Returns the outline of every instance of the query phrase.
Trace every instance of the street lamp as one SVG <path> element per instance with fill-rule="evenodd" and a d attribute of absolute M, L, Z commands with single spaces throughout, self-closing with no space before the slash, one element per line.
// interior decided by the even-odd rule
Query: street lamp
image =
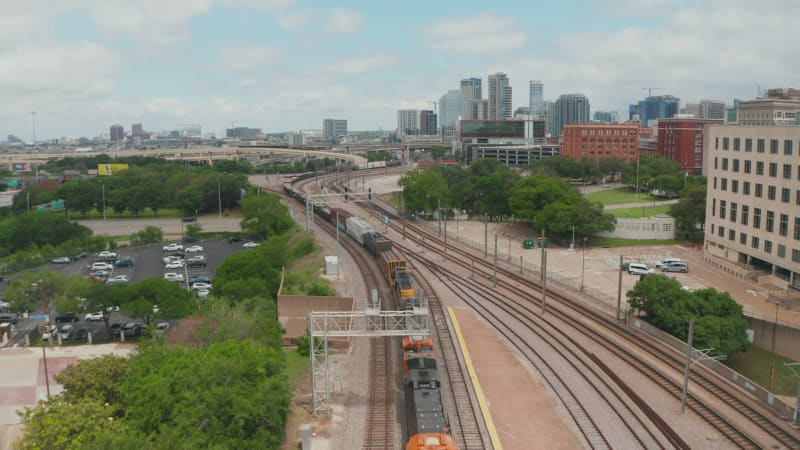
<path fill-rule="evenodd" d="M 772 392 L 776 370 L 775 366 L 776 360 L 775 350 L 777 325 L 779 309 L 783 302 L 774 302 L 776 307 L 775 312 L 775 319 L 773 323 L 772 334 L 772 347 L 771 354 L 772 352 L 769 386 L 768 390 Z M 773 303 L 768 300 L 766 301 L 769 303 Z"/>
<path fill-rule="evenodd" d="M 582 293 L 584 290 L 584 285 L 585 263 L 585 254 L 588 238 L 584 236 L 583 239 L 583 249 L 582 262 L 581 283 L 581 287 L 580 289 Z"/>

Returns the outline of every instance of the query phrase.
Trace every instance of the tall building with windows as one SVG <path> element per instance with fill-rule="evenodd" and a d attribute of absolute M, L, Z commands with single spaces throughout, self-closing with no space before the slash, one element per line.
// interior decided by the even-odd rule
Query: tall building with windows
<path fill-rule="evenodd" d="M 761 98 L 748 101 L 742 101 L 738 103 L 737 112 L 739 125 L 755 126 L 793 126 L 797 124 L 796 120 L 800 113 L 800 100 L 785 99 L 779 98 Z"/>
<path fill-rule="evenodd" d="M 588 123 L 586 124 L 568 124 L 563 127 L 563 155 L 578 161 L 586 159 L 596 160 L 616 158 L 628 162 L 636 160 L 638 152 L 639 124 L 604 124 Z"/>
<path fill-rule="evenodd" d="M 683 173 L 698 175 L 702 174 L 704 155 L 704 129 L 706 125 L 724 123 L 720 120 L 689 118 L 658 119 L 658 127 L 657 140 L 658 150 L 657 154 L 671 160 L 678 162 Z"/>
<path fill-rule="evenodd" d="M 720 120 L 724 119 L 726 110 L 726 102 L 710 100 L 701 100 L 698 106 L 697 118 Z"/>
<path fill-rule="evenodd" d="M 706 156 L 704 163 L 708 181 L 705 223 L 706 227 L 704 252 L 735 264 L 748 266 L 749 270 L 758 270 L 773 277 L 771 284 L 800 289 L 800 166 L 797 161 L 800 150 L 800 127 L 710 125 L 706 127 L 704 145 Z"/>
<path fill-rule="evenodd" d="M 543 119 L 546 115 L 546 111 L 543 96 L 543 83 L 539 80 L 531 80 L 529 83 L 529 103 L 530 113 L 533 119 Z"/>
<path fill-rule="evenodd" d="M 614 111 L 609 112 L 605 111 L 595 111 L 593 114 L 593 121 L 603 123 L 607 123 L 612 124 L 620 122 L 620 117 L 618 112 Z"/>
<path fill-rule="evenodd" d="M 480 119 L 486 117 L 480 117 L 485 110 L 484 103 L 487 101 L 482 99 L 482 80 L 479 78 L 468 78 L 460 80 L 460 88 L 462 93 L 464 105 L 464 113 L 463 115 L 465 119 Z"/>
<path fill-rule="evenodd" d="M 590 121 L 590 107 L 588 98 L 582 94 L 565 94 L 560 96 L 553 106 L 551 113 L 548 118 L 549 122 L 549 129 L 551 136 L 557 136 L 561 134 L 564 125 L 586 123 Z"/>
<path fill-rule="evenodd" d="M 347 120 L 339 119 L 324 119 L 323 124 L 323 137 L 326 141 L 331 142 L 338 141 L 338 139 L 347 135 Z"/>
<path fill-rule="evenodd" d="M 440 133 L 441 137 L 445 140 L 455 138 L 457 121 L 459 118 L 464 116 L 464 105 L 462 92 L 459 90 L 450 90 L 440 98 L 439 103 Z"/>
<path fill-rule="evenodd" d="M 638 111 L 640 118 L 640 122 L 643 127 L 648 126 L 648 121 L 664 118 L 670 118 L 679 113 L 679 107 L 680 99 L 670 95 L 662 96 L 650 96 L 639 102 L 638 107 Z"/>
<path fill-rule="evenodd" d="M 110 127 L 110 139 L 112 142 L 116 142 L 124 140 L 125 136 L 124 129 L 122 125 L 118 124 L 115 124 Z"/>
<path fill-rule="evenodd" d="M 420 135 L 438 135 L 437 120 L 437 115 L 434 111 L 428 110 L 421 110 L 419 122 L 420 122 Z"/>
<path fill-rule="evenodd" d="M 512 90 L 509 79 L 505 73 L 500 72 L 489 75 L 488 80 L 489 120 L 505 119 L 510 119 L 512 116 Z"/>
<path fill-rule="evenodd" d="M 416 135 L 420 134 L 420 110 L 397 110 L 397 127 L 396 131 L 398 139 L 406 135 Z"/>

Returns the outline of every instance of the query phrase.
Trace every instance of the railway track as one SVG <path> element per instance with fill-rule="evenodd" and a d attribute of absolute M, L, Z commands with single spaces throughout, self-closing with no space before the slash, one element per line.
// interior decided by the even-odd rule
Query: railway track
<path fill-rule="evenodd" d="M 673 395 L 679 398 L 680 389 L 675 382 L 643 362 L 631 360 L 632 356 L 626 348 L 637 346 L 667 363 L 680 373 L 683 362 L 676 358 L 675 354 L 637 336 L 588 308 L 579 305 L 556 292 L 549 292 L 549 297 L 570 310 L 575 323 L 574 315 L 578 314 L 589 317 L 627 342 L 625 346 L 599 335 L 596 339 L 608 342 L 604 346 L 644 373 Z M 717 397 L 726 404 L 731 405 L 750 421 L 768 433 L 787 448 L 800 448 L 800 440 L 794 435 L 786 431 L 763 413 L 722 387 L 699 371 L 692 371 L 692 381 Z M 755 440 L 713 408 L 705 404 L 694 396 L 689 395 L 689 407 L 741 448 L 759 448 Z M 440 253 L 443 244 L 436 234 L 420 227 L 406 224 L 411 239 L 423 247 Z M 475 261 L 476 270 L 484 272 L 480 274 L 488 279 L 492 277 L 489 263 L 481 257 L 450 244 L 448 251 L 449 258 L 461 257 L 462 266 L 470 265 L 470 261 Z M 498 267 L 498 275 L 511 279 L 515 283 L 524 285 L 528 290 L 524 294 L 530 297 L 531 289 L 541 290 L 539 283 L 522 278 L 512 270 Z M 423 241 L 418 241 L 417 236 L 425 236 Z M 399 232 L 396 219 L 393 225 Z"/>
<path fill-rule="evenodd" d="M 482 431 L 483 420 L 479 415 L 475 406 L 477 402 L 472 391 L 459 356 L 460 352 L 456 345 L 446 319 L 442 304 L 429 284 L 423 279 L 416 277 L 417 282 L 423 289 L 427 296 L 429 309 L 434 326 L 432 330 L 433 336 L 437 345 L 437 355 L 440 361 L 444 362 L 444 370 L 447 380 L 447 396 L 445 401 L 449 404 L 448 410 L 452 433 L 463 450 L 491 449 L 491 445 L 488 441 L 487 433 Z"/>

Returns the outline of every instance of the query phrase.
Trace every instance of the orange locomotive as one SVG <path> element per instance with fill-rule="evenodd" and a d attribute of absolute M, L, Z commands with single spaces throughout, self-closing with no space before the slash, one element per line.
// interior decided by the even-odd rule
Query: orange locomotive
<path fill-rule="evenodd" d="M 449 433 L 449 425 L 443 406 L 441 395 L 441 382 L 437 368 L 437 364 L 433 354 L 433 339 L 428 336 L 410 336 L 403 339 L 403 344 L 405 379 L 404 386 L 406 402 L 406 412 L 408 439 L 405 450 L 458 450 L 458 445 Z"/>

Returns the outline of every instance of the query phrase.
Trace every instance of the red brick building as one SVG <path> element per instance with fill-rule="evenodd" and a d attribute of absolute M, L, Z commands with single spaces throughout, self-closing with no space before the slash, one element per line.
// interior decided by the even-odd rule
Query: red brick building
<path fill-rule="evenodd" d="M 626 162 L 635 161 L 637 157 L 639 135 L 640 129 L 638 124 L 598 124 L 586 123 L 565 125 L 563 129 L 563 145 L 562 154 L 578 161 L 585 159 L 592 159 L 597 160 L 611 158 L 617 158 Z"/>
<path fill-rule="evenodd" d="M 658 151 L 660 155 L 679 163 L 683 172 L 698 175 L 702 173 L 703 161 L 703 155 L 704 127 L 708 124 L 723 124 L 722 120 L 686 118 L 675 118 L 671 119 L 659 119 L 658 126 Z"/>

